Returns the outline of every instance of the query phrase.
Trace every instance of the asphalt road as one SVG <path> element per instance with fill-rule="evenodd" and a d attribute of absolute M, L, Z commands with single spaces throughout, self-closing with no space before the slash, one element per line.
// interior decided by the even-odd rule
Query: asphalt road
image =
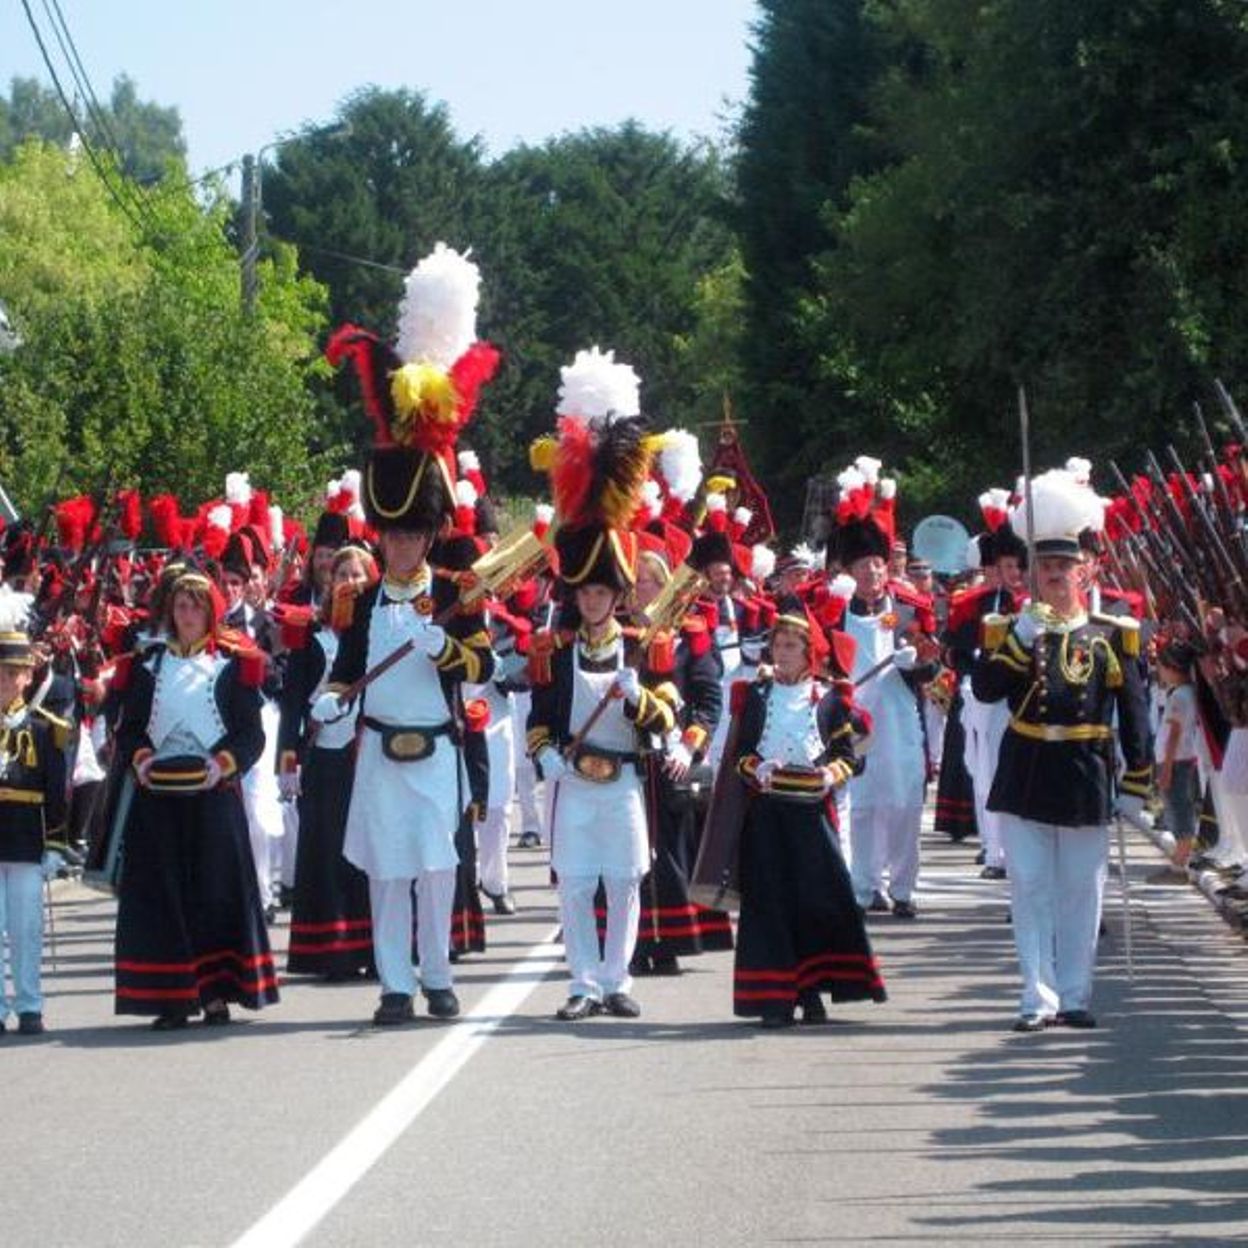
<path fill-rule="evenodd" d="M 1248 950 L 1192 889 L 1143 885 L 1156 853 L 1141 841 L 1133 846 L 1134 984 L 1127 981 L 1118 885 L 1111 883 L 1096 1005 L 1101 1030 L 1011 1035 L 1015 995 L 1004 885 L 979 881 L 968 850 L 928 837 L 919 921 L 872 920 L 891 1000 L 836 1010 L 831 1026 L 768 1034 L 731 1017 L 731 954 L 697 958 L 681 978 L 638 981 L 641 1020 L 553 1021 L 566 986 L 552 937 L 557 919 L 541 852 L 512 851 L 521 913 L 488 922 L 489 951 L 458 966 L 465 1020 L 381 1031 L 368 1027 L 376 986 L 285 981 L 282 1004 L 224 1028 L 161 1035 L 110 1013 L 112 902 L 68 884 L 57 885 L 58 969 L 46 969 L 48 1035 L 41 1040 L 0 1039 L 5 1147 L 0 1196 L 2 1245 L 325 1245 L 730 1245 L 831 1243 L 1020 1244 L 1209 1244 L 1248 1241 Z"/>

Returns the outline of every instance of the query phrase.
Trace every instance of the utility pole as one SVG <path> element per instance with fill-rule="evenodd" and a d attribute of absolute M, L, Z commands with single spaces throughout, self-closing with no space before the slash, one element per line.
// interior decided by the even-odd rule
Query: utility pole
<path fill-rule="evenodd" d="M 249 315 L 254 313 L 257 290 L 258 222 L 260 197 L 259 190 L 259 172 L 256 157 L 248 153 L 242 160 L 241 197 L 241 300 L 244 311 Z"/>

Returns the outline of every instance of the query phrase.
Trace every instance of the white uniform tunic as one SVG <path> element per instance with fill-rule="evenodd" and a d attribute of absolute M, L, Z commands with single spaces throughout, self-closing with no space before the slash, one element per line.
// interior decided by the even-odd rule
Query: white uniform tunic
<path fill-rule="evenodd" d="M 854 695 L 857 702 L 873 719 L 873 745 L 864 773 L 851 781 L 853 807 L 857 811 L 873 806 L 904 807 L 922 805 L 925 767 L 922 727 L 915 695 L 894 665 L 870 680 Z M 862 616 L 846 611 L 842 628 L 858 642 L 853 674 L 855 681 L 896 650 L 894 631 L 882 623 L 883 616 Z"/>
<path fill-rule="evenodd" d="M 413 879 L 423 872 L 453 870 L 459 863 L 453 840 L 468 791 L 459 774 L 459 755 L 449 734 L 438 735 L 432 755 L 420 761 L 397 762 L 384 757 L 381 734 L 365 726 L 361 738 L 344 844 L 344 856 L 375 880 Z M 438 672 L 425 653 L 410 653 L 366 689 L 362 715 L 390 725 L 430 728 L 445 726 L 450 716 Z M 412 602 L 387 602 L 384 591 L 375 600 L 369 627 L 367 665 L 370 669 L 402 643 L 430 626 L 430 616 L 417 611 Z"/>
<path fill-rule="evenodd" d="M 641 779 L 635 766 L 623 763 L 619 777 L 608 783 L 596 783 L 570 772 L 556 784 L 552 802 L 552 866 L 562 876 L 642 877 L 648 866 L 649 854 Z M 611 670 L 590 673 L 581 668 L 579 644 L 573 648 L 573 697 L 568 731 L 575 737 L 610 687 L 623 661 L 623 645 L 617 640 Z M 636 753 L 636 728 L 625 716 L 623 699 L 613 699 L 584 743 L 608 751 Z"/>
<path fill-rule="evenodd" d="M 146 662 L 155 678 L 147 731 L 157 759 L 162 760 L 187 755 L 207 758 L 216 744 L 227 734 L 215 695 L 216 681 L 228 662 L 223 656 L 203 650 L 184 658 L 167 650 Z"/>
<path fill-rule="evenodd" d="M 818 699 L 814 695 L 814 683 L 808 680 L 789 685 L 773 683 L 768 694 L 764 727 L 757 748 L 758 756 L 765 761 L 773 760 L 787 766 L 812 767 L 825 749 L 818 727 L 817 716 Z"/>

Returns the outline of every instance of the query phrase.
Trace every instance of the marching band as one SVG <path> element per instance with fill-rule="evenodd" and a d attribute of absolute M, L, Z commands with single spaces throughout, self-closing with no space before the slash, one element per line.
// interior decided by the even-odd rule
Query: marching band
<path fill-rule="evenodd" d="M 377 979 L 376 1026 L 411 1021 L 418 994 L 432 1019 L 455 1019 L 454 961 L 486 940 L 482 895 L 496 916 L 516 913 L 508 872 L 512 802 L 520 803 L 519 846 L 548 846 L 569 978 L 560 1021 L 642 1014 L 645 976 L 680 974 L 682 959 L 735 947 L 731 1011 L 770 1028 L 825 1022 L 830 1002 L 887 1000 L 870 924 L 918 920 L 922 813 L 933 789 L 937 832 L 980 839 L 984 877 L 1007 880 L 1021 985 L 1014 1031 L 1092 1027 L 1095 958 L 1112 820 L 1142 818 L 1156 756 L 1181 868 L 1200 851 L 1194 831 L 1201 806 L 1228 829 L 1211 851 L 1232 868 L 1244 775 L 1248 639 L 1229 599 L 1185 595 L 1161 555 L 1215 524 L 1240 560 L 1247 473 L 1239 446 L 1208 467 L 1214 479 L 1130 485 L 1114 500 L 1097 496 L 1083 460 L 980 496 L 984 527 L 953 571 L 909 556 L 897 522 L 897 485 L 865 454 L 839 475 L 824 548 L 774 552 L 766 505 L 739 454 L 703 468 L 695 437 L 647 423 L 634 369 L 594 346 L 563 367 L 551 433 L 530 452 L 554 502 L 516 524 L 501 523 L 476 456 L 461 440 L 500 356 L 474 332 L 479 276 L 472 262 L 441 244 L 409 276 L 395 344 L 348 325 L 330 339 L 329 362 L 354 366 L 373 439 L 362 464 L 330 484 L 312 536 L 239 474 L 190 517 L 173 496 L 67 500 L 53 509 L 58 541 L 18 523 L 4 531 L 0 612 L 0 912 L 13 988 L 3 1005 L 25 1035 L 41 1032 L 42 881 L 82 853 L 87 879 L 116 892 L 115 1009 L 171 1031 L 279 1001 L 269 925 L 291 907 L 285 978 Z"/>

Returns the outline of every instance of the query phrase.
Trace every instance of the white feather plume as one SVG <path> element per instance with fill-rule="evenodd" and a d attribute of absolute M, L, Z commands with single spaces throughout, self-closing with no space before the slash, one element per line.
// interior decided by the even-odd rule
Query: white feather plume
<path fill-rule="evenodd" d="M 664 443 L 658 457 L 658 465 L 671 495 L 681 503 L 688 503 L 695 495 L 701 483 L 703 472 L 700 457 L 700 450 L 696 435 L 684 429 L 673 429 L 664 435 Z"/>
<path fill-rule="evenodd" d="M 478 268 L 467 257 L 439 242 L 432 253 L 423 258 L 405 279 L 405 292 L 400 305 L 396 349 L 400 359 L 407 363 L 427 363 L 447 370 L 476 339 L 476 316 L 479 299 L 480 274 Z"/>
<path fill-rule="evenodd" d="M 845 573 L 838 573 L 829 584 L 829 592 L 832 597 L 846 601 L 852 599 L 857 591 L 857 583 L 854 578 Z"/>
<path fill-rule="evenodd" d="M 252 495 L 252 489 L 249 478 L 249 474 L 244 472 L 232 472 L 226 474 L 225 483 L 225 498 L 228 503 L 246 505 L 250 502 Z"/>
<path fill-rule="evenodd" d="M 230 507 L 225 504 L 218 504 L 210 509 L 206 518 L 206 522 L 209 526 L 224 530 L 228 532 L 231 528 L 233 514 Z"/>
<path fill-rule="evenodd" d="M 821 553 L 803 541 L 793 548 L 791 555 L 803 569 L 811 570 L 821 565 L 823 560 Z"/>
<path fill-rule="evenodd" d="M 865 455 L 860 455 L 855 460 L 853 465 L 861 474 L 866 483 L 874 485 L 878 481 L 882 464 L 881 460 Z"/>
<path fill-rule="evenodd" d="M 477 454 L 474 450 L 466 449 L 458 452 L 457 459 L 459 470 L 464 473 L 480 469 L 480 462 Z"/>
<path fill-rule="evenodd" d="M 29 614 L 33 604 L 33 595 L 14 591 L 8 584 L 0 584 L 0 632 L 25 632 Z"/>
<path fill-rule="evenodd" d="M 1089 483 L 1091 477 L 1092 467 L 1091 461 L 1082 457 L 1072 456 L 1065 462 L 1065 471 L 1071 474 L 1078 484 L 1085 485 Z"/>
<path fill-rule="evenodd" d="M 861 471 L 857 467 L 851 466 L 839 473 L 836 479 L 842 493 L 848 493 L 866 484 L 866 479 Z"/>
<path fill-rule="evenodd" d="M 647 514 L 651 517 L 657 517 L 662 511 L 662 495 L 659 483 L 649 477 L 643 484 L 641 492 L 641 500 Z"/>
<path fill-rule="evenodd" d="M 591 349 L 577 351 L 572 364 L 561 367 L 561 382 L 556 410 L 558 415 L 577 417 L 585 421 L 604 421 L 638 416 L 640 412 L 639 392 L 640 379 L 630 365 L 615 362 L 614 351 L 601 352 L 595 344 Z"/>
<path fill-rule="evenodd" d="M 705 505 L 707 512 L 725 512 L 727 504 L 725 495 L 717 492 L 707 493 L 705 500 Z"/>
<path fill-rule="evenodd" d="M 537 503 L 534 509 L 534 519 L 537 524 L 549 525 L 553 522 L 555 510 L 552 504 L 546 503 Z"/>
<path fill-rule="evenodd" d="M 273 550 L 280 553 L 285 547 L 284 518 L 283 510 L 279 505 L 271 504 L 268 509 L 270 540 Z"/>
<path fill-rule="evenodd" d="M 1035 541 L 1075 538 L 1084 529 L 1099 531 L 1104 527 L 1104 502 L 1085 484 L 1081 484 L 1069 470 L 1055 469 L 1035 477 L 1030 485 L 1034 533 Z M 1028 533 L 1027 502 L 1026 497 L 1011 517 L 1012 528 L 1019 537 L 1026 538 Z"/>
<path fill-rule="evenodd" d="M 734 524 L 740 525 L 743 529 L 748 527 L 753 518 L 753 513 L 749 508 L 742 506 L 738 506 L 734 511 L 732 517 Z"/>
<path fill-rule="evenodd" d="M 776 554 L 772 549 L 761 543 L 753 546 L 751 559 L 752 579 L 760 584 L 773 575 L 776 563 Z"/>
<path fill-rule="evenodd" d="M 456 504 L 463 507 L 474 507 L 478 499 L 478 492 L 470 480 L 463 478 L 456 482 L 455 490 Z"/>
<path fill-rule="evenodd" d="M 877 491 L 879 498 L 886 500 L 891 500 L 896 496 L 897 484 L 896 479 L 889 477 L 883 477 L 878 480 Z"/>

